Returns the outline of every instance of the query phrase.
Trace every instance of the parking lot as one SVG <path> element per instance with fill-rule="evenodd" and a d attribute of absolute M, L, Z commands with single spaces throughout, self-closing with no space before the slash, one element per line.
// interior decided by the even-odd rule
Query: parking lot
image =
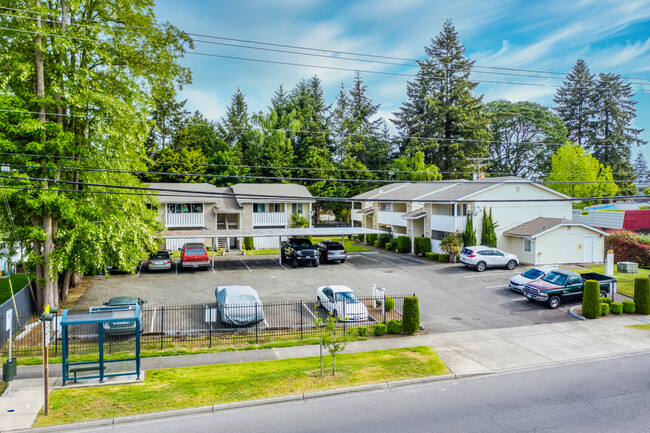
<path fill-rule="evenodd" d="M 398 254 L 380 251 L 379 252 L 350 254 L 346 263 L 323 264 L 317 267 L 303 266 L 294 269 L 289 264 L 280 264 L 278 256 L 243 256 L 233 255 L 216 258 L 214 269 L 182 271 L 175 265 L 170 272 L 148 272 L 145 268 L 136 275 L 95 276 L 86 294 L 79 300 L 77 305 L 87 307 L 100 305 L 115 296 L 138 296 L 148 301 L 147 307 L 203 305 L 208 309 L 215 305 L 215 287 L 227 285 L 249 285 L 255 288 L 264 304 L 283 301 L 305 301 L 296 321 L 311 321 L 317 286 L 339 284 L 350 286 L 359 296 L 371 296 L 373 284 L 386 289 L 386 295 L 417 294 L 420 304 L 421 324 L 431 333 L 511 327 L 573 320 L 566 312 L 571 305 L 563 305 L 557 310 L 549 310 L 542 304 L 529 302 L 521 295 L 510 290 L 507 286 L 509 278 L 528 269 L 520 267 L 514 270 L 492 269 L 479 273 L 461 265 L 412 260 Z M 151 316 L 148 321 L 154 329 L 158 319 Z M 271 313 L 264 326 L 273 326 L 268 321 L 274 319 Z M 201 319 L 197 319 L 197 326 L 204 326 Z"/>

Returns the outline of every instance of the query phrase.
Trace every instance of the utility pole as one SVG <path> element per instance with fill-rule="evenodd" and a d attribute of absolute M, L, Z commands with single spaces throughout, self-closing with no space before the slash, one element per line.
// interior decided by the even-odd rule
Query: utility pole
<path fill-rule="evenodd" d="M 487 164 L 482 164 L 482 162 L 488 158 L 485 157 L 478 157 L 474 158 L 465 158 L 468 160 L 476 164 L 476 168 L 475 179 L 479 179 L 483 177 L 484 177 L 481 172 L 481 169 Z"/>

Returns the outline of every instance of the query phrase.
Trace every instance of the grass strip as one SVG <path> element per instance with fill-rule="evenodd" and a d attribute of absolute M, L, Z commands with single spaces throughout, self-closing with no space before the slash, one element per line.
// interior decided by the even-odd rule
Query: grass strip
<path fill-rule="evenodd" d="M 26 274 L 14 274 L 8 277 L 0 278 L 0 304 L 2 304 L 11 298 L 11 292 L 9 286 L 9 279 L 11 279 L 12 286 L 14 295 L 27 285 L 28 279 Z"/>
<path fill-rule="evenodd" d="M 642 325 L 630 325 L 629 327 L 635 328 L 638 329 L 646 330 L 650 331 L 650 324 L 646 324 Z"/>
<path fill-rule="evenodd" d="M 54 390 L 51 395 L 49 417 L 39 415 L 33 427 L 40 426 L 195 407 L 239 401 L 258 399 L 398 380 L 446 374 L 450 371 L 431 347 L 413 347 L 415 348 L 396 349 L 337 355 L 337 375 L 331 375 L 331 356 L 324 357 L 326 374 L 321 378 L 319 357 L 314 357 L 244 363 L 212 365 L 147 371 L 145 382 L 140 384 Z"/>

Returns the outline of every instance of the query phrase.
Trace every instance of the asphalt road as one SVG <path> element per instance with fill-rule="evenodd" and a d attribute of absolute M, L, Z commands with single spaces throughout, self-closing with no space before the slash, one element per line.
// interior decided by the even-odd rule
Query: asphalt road
<path fill-rule="evenodd" d="M 298 402 L 258 406 L 220 411 L 212 415 L 198 415 L 119 425 L 107 431 L 116 432 L 158 433 L 183 431 L 202 432 L 264 432 L 268 433 L 327 432 L 491 432 L 647 432 L 650 424 L 650 356 L 640 355 L 550 368 L 399 387 L 382 390 L 313 399 Z"/>
<path fill-rule="evenodd" d="M 509 278 L 525 270 L 522 266 L 514 271 L 492 268 L 480 274 L 459 264 L 447 264 L 426 261 L 422 263 L 404 258 L 400 254 L 381 252 L 373 254 L 352 254 L 344 264 L 338 263 L 325 264 L 317 267 L 305 266 L 294 269 L 288 265 L 280 264 L 277 256 L 233 256 L 217 258 L 214 269 L 190 271 L 181 271 L 175 267 L 171 272 L 147 272 L 145 268 L 137 275 L 114 275 L 109 278 L 96 275 L 88 292 L 78 301 L 78 306 L 87 307 L 100 305 L 112 296 L 138 296 L 148 301 L 147 306 L 210 304 L 215 302 L 214 290 L 217 285 L 250 285 L 257 290 L 263 302 L 303 300 L 314 303 L 317 286 L 339 284 L 350 286 L 360 296 L 371 296 L 373 284 L 385 288 L 387 295 L 416 294 L 420 299 L 421 323 L 429 332 L 449 332 L 510 327 L 573 320 L 567 313 L 568 306 L 564 305 L 558 310 L 550 310 L 540 304 L 528 302 L 523 296 L 506 288 Z"/>

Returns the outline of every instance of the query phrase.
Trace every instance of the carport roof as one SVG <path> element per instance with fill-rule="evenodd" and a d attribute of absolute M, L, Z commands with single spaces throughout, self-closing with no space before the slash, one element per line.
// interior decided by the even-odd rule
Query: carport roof
<path fill-rule="evenodd" d="M 156 238 L 172 239 L 191 238 L 211 238 L 234 237 L 277 237 L 286 236 L 290 237 L 319 236 L 343 236 L 352 235 L 381 234 L 383 231 L 358 227 L 331 227 L 326 228 L 296 228 L 274 229 L 232 229 L 228 230 L 224 229 L 220 230 L 183 230 L 165 231 L 158 234 Z"/>

